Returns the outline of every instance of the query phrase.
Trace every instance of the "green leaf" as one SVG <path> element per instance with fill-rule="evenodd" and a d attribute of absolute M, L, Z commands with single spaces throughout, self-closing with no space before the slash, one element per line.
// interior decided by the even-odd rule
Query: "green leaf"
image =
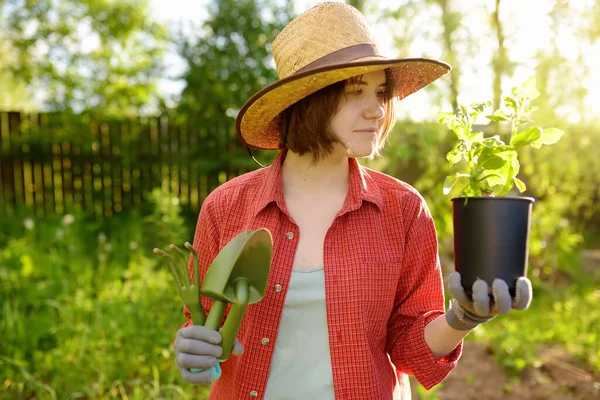
<path fill-rule="evenodd" d="M 565 132 L 561 130 L 556 128 L 547 128 L 542 131 L 540 140 L 543 145 L 551 145 L 556 143 L 561 139 Z"/>
<path fill-rule="evenodd" d="M 498 143 L 494 141 L 490 142 L 486 141 L 483 146 L 480 147 L 478 152 L 483 158 L 487 158 L 493 156 L 500 156 L 505 158 L 508 157 L 503 154 L 514 151 L 511 147 L 497 144 Z"/>
<path fill-rule="evenodd" d="M 510 145 L 514 147 L 518 151 L 525 146 L 531 144 L 533 147 L 538 148 L 535 144 L 541 138 L 541 134 L 542 130 L 538 127 L 534 127 L 520 132 L 511 137 Z"/>
<path fill-rule="evenodd" d="M 484 136 L 483 132 L 473 132 L 467 135 L 467 140 L 472 143 L 480 143 L 484 141 Z"/>
<path fill-rule="evenodd" d="M 452 131 L 454 132 L 458 139 L 463 139 L 469 134 L 469 130 L 466 126 L 458 125 L 454 125 L 456 126 L 452 127 Z"/>
<path fill-rule="evenodd" d="M 507 160 L 511 157 L 509 153 L 513 152 L 512 148 L 503 144 L 503 142 L 495 138 L 489 138 L 485 140 L 484 145 L 477 148 L 475 152 L 475 156 L 478 156 L 477 163 L 481 169 L 478 173 L 481 173 L 488 169 L 496 169 L 491 167 L 482 165 L 490 158 L 497 156 L 503 159 Z"/>
<path fill-rule="evenodd" d="M 483 161 L 483 162 L 480 161 L 481 165 L 481 169 L 482 168 L 486 170 L 494 170 L 498 169 L 502 167 L 506 164 L 507 160 L 499 156 L 491 156 Z"/>
<path fill-rule="evenodd" d="M 445 180 L 443 190 L 443 195 L 448 195 L 452 190 L 456 183 L 458 179 L 458 174 L 450 176 L 448 176 Z"/>
<path fill-rule="evenodd" d="M 464 155 L 464 151 L 461 150 L 461 144 L 459 143 L 449 152 L 448 152 L 446 157 L 449 162 L 451 166 L 459 162 L 460 162 Z"/>
<path fill-rule="evenodd" d="M 536 88 L 536 80 L 535 76 L 532 76 L 523 83 L 522 88 L 522 94 L 525 99 L 532 100 L 538 97 L 539 93 L 537 89 Z"/>
<path fill-rule="evenodd" d="M 443 191 L 444 195 L 448 195 L 450 193 L 460 179 L 462 187 L 466 186 L 462 183 L 466 180 L 467 185 L 470 179 L 469 175 L 458 173 L 454 174 L 456 175 L 448 176 L 446 179 L 444 185 Z"/>
<path fill-rule="evenodd" d="M 515 152 L 514 155 L 507 163 L 503 168 L 501 172 L 506 179 L 504 187 L 497 191 L 497 195 L 503 196 L 511 190 L 514 184 L 514 180 L 520 169 L 520 165 Z"/>
<path fill-rule="evenodd" d="M 438 122 L 442 124 L 446 123 L 449 121 L 454 121 L 456 118 L 454 113 L 450 112 L 439 112 L 437 115 Z M 451 128 L 451 126 L 448 127 Z"/>
<path fill-rule="evenodd" d="M 481 112 L 488 106 L 487 102 L 483 102 L 479 103 L 476 103 L 472 104 L 472 108 L 476 111 Z"/>
<path fill-rule="evenodd" d="M 471 183 L 470 177 L 469 176 L 465 174 L 461 174 L 457 180 L 456 185 L 455 183 L 454 189 L 456 190 L 462 195 L 463 190 Z"/>
<path fill-rule="evenodd" d="M 491 174 L 485 176 L 480 180 L 485 182 L 491 187 L 499 186 L 503 187 L 504 186 L 506 182 L 506 178 L 500 174 Z"/>
<path fill-rule="evenodd" d="M 521 194 L 522 193 L 526 190 L 526 185 L 520 179 L 516 178 L 514 178 L 514 182 Z"/>
<path fill-rule="evenodd" d="M 509 121 L 510 117 L 511 116 L 505 113 L 501 110 L 496 110 L 492 115 L 488 115 L 485 117 L 493 121 Z"/>
<path fill-rule="evenodd" d="M 505 97 L 504 99 L 504 103 L 506 107 L 515 111 L 516 111 L 518 107 L 516 102 L 513 98 L 509 97 Z"/>
<path fill-rule="evenodd" d="M 511 149 L 504 145 L 506 144 L 498 137 L 500 136 L 496 135 L 486 139 L 484 142 L 484 145 L 489 148 L 501 148 L 505 149 L 501 151 L 505 151 L 509 149 Z"/>

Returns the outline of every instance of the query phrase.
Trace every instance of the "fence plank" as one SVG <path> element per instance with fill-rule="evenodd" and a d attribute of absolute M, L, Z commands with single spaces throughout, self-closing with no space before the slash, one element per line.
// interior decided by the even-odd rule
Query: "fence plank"
<path fill-rule="evenodd" d="M 62 147 L 59 141 L 56 137 L 56 132 L 48 128 L 48 115 L 42 115 L 40 119 L 40 127 L 52 138 L 53 160 L 53 179 L 55 203 L 55 210 L 58 214 L 64 212 L 65 207 L 63 185 L 63 162 Z"/>
<path fill-rule="evenodd" d="M 13 201 L 14 196 L 13 189 L 12 169 L 8 161 L 8 157 L 10 146 L 7 115 L 3 112 L 0 112 L 0 155 L 2 156 L 0 159 L 0 204 L 3 206 L 1 211 L 7 214 L 12 211 Z"/>
<path fill-rule="evenodd" d="M 14 148 L 18 149 L 17 156 L 13 158 L 13 169 L 14 173 L 13 177 L 14 181 L 14 189 L 16 205 L 22 204 L 27 206 L 26 198 L 25 181 L 23 166 L 23 152 L 19 127 L 18 114 L 14 112 L 8 112 L 9 129 L 9 133 L 15 140 L 15 144 Z"/>
<path fill-rule="evenodd" d="M 59 213 L 76 212 L 82 210 L 99 218 L 106 218 L 124 210 L 135 208 L 148 200 L 153 189 L 162 187 L 178 197 L 181 205 L 197 211 L 210 191 L 231 176 L 231 170 L 226 165 L 219 169 L 207 159 L 198 159 L 200 154 L 218 158 L 220 153 L 234 148 L 228 143 L 229 137 L 219 138 L 213 135 L 222 127 L 216 126 L 209 136 L 206 127 L 191 121 L 181 121 L 163 116 L 116 121 L 104 121 L 90 117 L 42 113 L 27 114 L 0 112 L 0 213 L 19 211 L 40 217 Z"/>

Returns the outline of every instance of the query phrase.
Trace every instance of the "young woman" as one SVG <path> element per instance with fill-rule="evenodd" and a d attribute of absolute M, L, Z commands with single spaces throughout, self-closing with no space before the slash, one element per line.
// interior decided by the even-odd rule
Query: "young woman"
<path fill-rule="evenodd" d="M 356 9 L 342 3 L 325 3 L 312 8 L 289 23 L 274 41 L 273 50 L 280 80 L 255 94 L 239 112 L 237 129 L 244 143 L 255 148 L 281 150 L 273 165 L 230 180 L 211 193 L 203 203 L 194 240 L 202 277 L 215 256 L 233 237 L 248 229 L 268 228 L 273 237 L 273 260 L 265 299 L 247 309 L 234 350 L 241 357 L 231 357 L 221 365 L 222 374 L 213 384 L 210 399 L 410 399 L 409 373 L 428 389 L 446 378 L 460 357 L 463 337 L 477 325 L 514 308 L 527 308 L 531 297 L 531 283 L 524 277 L 517 282 L 517 297 L 512 300 L 505 281 L 494 282 L 491 302 L 486 282 L 476 282 L 472 299 L 464 295 L 457 272 L 450 277 L 450 286 L 454 299 L 446 312 L 434 222 L 423 199 L 415 189 L 394 178 L 361 166 L 356 158 L 372 157 L 380 151 L 394 123 L 394 99 L 407 97 L 450 71 L 448 64 L 428 59 L 393 60 L 382 57 L 363 17 Z M 218 332 L 193 325 L 189 320 L 178 333 L 175 344 L 176 362 L 185 381 L 204 384 L 212 383 L 211 371 L 191 372 L 190 368 L 211 369 L 222 351 Z M 204 309 L 210 309 L 210 302 L 203 298 Z"/>

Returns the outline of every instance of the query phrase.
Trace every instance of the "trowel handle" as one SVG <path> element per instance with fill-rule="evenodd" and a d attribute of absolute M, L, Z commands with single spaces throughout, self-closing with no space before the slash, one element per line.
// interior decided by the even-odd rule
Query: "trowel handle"
<path fill-rule="evenodd" d="M 218 360 L 221 362 L 227 360 L 233 348 L 236 337 L 240 327 L 243 316 L 248 304 L 249 298 L 249 282 L 244 278 L 238 278 L 234 284 L 236 298 L 236 302 L 233 303 L 226 320 L 221 331 L 223 352 L 221 356 Z"/>
<path fill-rule="evenodd" d="M 195 325 L 203 325 L 207 328 L 212 329 L 218 332 L 226 307 L 226 303 L 218 300 L 214 300 L 208 315 L 203 321 L 200 316 L 199 321 L 201 320 L 202 324 L 196 322 Z M 220 363 L 218 362 L 215 366 L 210 369 L 212 378 L 212 380 L 216 380 L 221 376 L 221 372 Z M 193 372 L 201 372 L 205 370 L 203 369 L 191 368 L 190 371 Z M 200 312 L 203 317 L 204 313 L 200 305 Z M 192 318 L 194 315 L 194 311 L 190 310 L 192 314 Z"/>
<path fill-rule="evenodd" d="M 219 332 L 221 324 L 226 308 L 227 303 L 219 300 L 214 300 L 212 304 L 207 318 L 204 324 L 204 326 L 208 328 Z"/>

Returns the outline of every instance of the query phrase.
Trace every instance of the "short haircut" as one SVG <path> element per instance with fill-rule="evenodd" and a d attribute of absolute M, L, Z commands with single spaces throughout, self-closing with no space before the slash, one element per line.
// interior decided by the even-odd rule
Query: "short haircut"
<path fill-rule="evenodd" d="M 347 80 L 335 83 L 316 92 L 299 101 L 286 109 L 279 115 L 280 131 L 280 148 L 286 148 L 300 155 L 308 153 L 313 155 L 313 162 L 317 162 L 327 157 L 332 151 L 335 143 L 342 143 L 335 135 L 331 129 L 329 122 L 338 110 L 340 104 L 344 97 L 346 85 L 360 80 L 362 76 L 358 76 Z M 379 140 L 379 147 L 374 152 L 378 154 L 395 122 L 395 100 L 390 72 L 385 69 L 386 79 L 386 89 L 384 101 L 385 113 L 381 136 Z"/>

